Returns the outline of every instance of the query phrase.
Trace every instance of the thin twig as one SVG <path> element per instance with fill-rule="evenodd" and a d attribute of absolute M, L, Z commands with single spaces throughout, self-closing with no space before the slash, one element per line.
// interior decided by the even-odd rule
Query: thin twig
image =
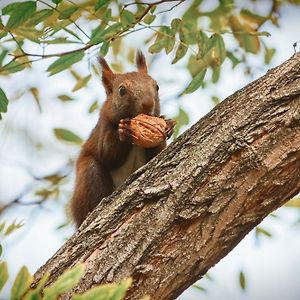
<path fill-rule="evenodd" d="M 24 54 L 25 52 L 22 47 L 18 40 L 17 40 L 11 31 L 8 31 L 8 32 L 17 45 L 21 52 Z"/>
<path fill-rule="evenodd" d="M 90 40 L 90 37 L 78 26 L 76 22 L 71 19 L 71 17 L 66 18 L 73 23 L 76 28 Z M 36 0 L 36 1 L 41 3 L 51 8 L 59 13 L 61 13 L 61 11 L 46 2 L 45 2 L 42 0 Z M 82 39 L 81 41 L 83 42 Z"/>
<path fill-rule="evenodd" d="M 171 8 L 157 12 L 155 15 L 157 15 L 168 12 L 172 11 L 172 10 L 184 2 L 186 1 L 184 0 L 176 0 L 179 1 L 179 2 L 171 7 Z"/>
<path fill-rule="evenodd" d="M 161 1 L 151 2 L 153 3 L 145 2 L 141 2 L 137 1 L 125 4 L 124 5 L 125 8 L 129 6 L 136 5 L 147 5 L 152 7 L 163 3 L 170 2 L 184 1 L 186 0 L 159 0 Z"/>

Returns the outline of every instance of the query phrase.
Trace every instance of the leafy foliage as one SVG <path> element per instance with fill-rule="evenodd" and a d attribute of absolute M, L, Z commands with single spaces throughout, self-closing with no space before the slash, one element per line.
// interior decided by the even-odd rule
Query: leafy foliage
<path fill-rule="evenodd" d="M 126 293 L 132 282 L 130 278 L 125 280 L 119 284 L 112 283 L 110 284 L 101 285 L 97 287 L 93 288 L 88 291 L 84 293 L 79 295 L 76 295 L 71 299 L 76 300 L 91 300 L 95 299 L 102 300 L 121 300 L 125 297 Z"/>
<path fill-rule="evenodd" d="M 246 279 L 245 275 L 243 271 L 240 271 L 239 274 L 239 280 L 240 286 L 242 290 L 246 290 Z"/>
<path fill-rule="evenodd" d="M 84 274 L 84 264 L 80 264 L 63 273 L 54 283 L 44 289 L 44 299 L 47 300 L 55 299 L 60 295 L 68 291 L 76 285 Z"/>
<path fill-rule="evenodd" d="M 0 292 L 6 283 L 8 279 L 8 272 L 7 263 L 3 261 L 1 262 L 0 263 Z"/>
<path fill-rule="evenodd" d="M 0 121 L 1 119 L 1 111 L 2 113 L 5 112 L 3 113 L 7 112 L 7 110 L 8 100 L 6 95 L 2 89 L 0 87 Z"/>
<path fill-rule="evenodd" d="M 268 238 L 272 237 L 272 234 L 270 232 L 263 228 L 259 226 L 258 225 L 255 229 L 255 235 L 257 239 L 262 235 L 266 237 L 270 237 Z"/>
<path fill-rule="evenodd" d="M 51 74 L 49 75 L 53 75 L 66 69 L 69 68 L 69 67 L 82 59 L 84 55 L 84 52 L 82 51 L 77 51 L 79 52 L 70 53 L 66 55 L 62 56 L 48 67 L 47 71 Z"/>
<path fill-rule="evenodd" d="M 46 286 L 47 282 L 49 278 L 49 274 L 47 273 L 41 278 L 38 284 L 35 288 L 31 289 L 30 286 L 33 282 L 33 278 L 28 271 L 27 267 L 23 266 L 18 273 L 11 289 L 11 300 L 17 299 L 36 300 L 40 299 L 47 300 L 57 299 L 61 295 L 69 291 L 79 283 L 85 272 L 85 268 L 84 264 L 78 264 L 65 272 L 56 279 L 56 281 Z M 132 282 L 131 277 L 118 283 L 105 284 L 94 287 L 82 294 L 73 294 L 72 299 L 77 300 L 85 299 L 86 300 L 90 299 L 107 300 L 121 300 L 125 298 L 126 293 Z M 0 293 L 8 278 L 8 271 L 6 262 L 0 262 Z M 146 300 L 150 298 L 142 298 Z"/>
<path fill-rule="evenodd" d="M 61 140 L 72 143 L 77 144 L 81 144 L 82 142 L 82 138 L 81 138 L 77 135 L 71 131 L 66 129 L 60 128 L 55 128 L 54 131 L 56 137 Z"/>
<path fill-rule="evenodd" d="M 22 227 L 23 225 L 23 223 L 22 222 L 18 222 L 15 220 L 10 224 L 8 225 L 6 221 L 2 221 L 0 224 L 0 234 L 7 236 L 14 232 L 16 230 Z"/>
<path fill-rule="evenodd" d="M 14 300 L 20 299 L 29 288 L 32 281 L 32 277 L 29 272 L 27 268 L 28 267 L 23 266 L 18 273 L 16 278 L 12 287 L 11 294 L 11 299 Z"/>
<path fill-rule="evenodd" d="M 46 5 L 42 0 L 21 2 L 16 1 L 2 8 L 2 15 L 9 16 L 0 21 L 0 27 L 2 31 L 0 35 L 0 75 L 8 75 L 31 67 L 31 61 L 53 57 L 58 58 L 46 68 L 49 74 L 53 75 L 69 68 L 74 64 L 83 60 L 86 51 L 97 50 L 105 56 L 111 48 L 116 56 L 122 48 L 114 46 L 120 43 L 125 36 L 141 30 L 153 32 L 152 37 L 143 42 L 149 46 L 149 53 L 157 53 L 164 50 L 167 54 L 174 52 L 173 64 L 177 63 L 187 56 L 187 67 L 193 79 L 184 91 L 189 94 L 202 86 L 207 68 L 215 69 L 212 81 L 217 82 L 219 78 L 220 68 L 226 58 L 230 59 L 233 63 L 233 67 L 240 63 L 246 63 L 243 52 L 258 54 L 262 47 L 261 37 L 269 35 L 259 29 L 269 20 L 277 26 L 277 12 L 281 4 L 277 3 L 268 13 L 264 15 L 239 6 L 235 1 L 219 1 L 219 5 L 211 10 L 203 10 L 202 1 L 196 0 L 189 2 L 182 14 L 174 17 L 169 14 L 173 8 L 181 4 L 174 0 L 175 4 L 165 11 L 158 11 L 156 7 L 164 2 L 137 3 L 125 4 L 121 1 L 113 1 L 101 0 L 76 2 L 54 0 Z M 239 57 L 234 56 L 232 51 L 228 51 L 223 38 L 224 33 L 230 33 L 235 40 L 236 44 L 235 49 L 239 49 Z M 52 44 L 71 45 L 66 51 L 54 53 L 47 50 L 47 46 Z M 265 52 L 265 63 L 269 64 L 276 50 L 263 43 L 263 48 Z M 44 49 L 42 54 L 25 52 L 25 45 L 38 44 Z M 0 112 L 6 112 L 5 98 L 0 94 Z M 89 75 L 73 89 L 80 89 L 86 85 L 89 79 Z M 206 28 L 199 25 L 203 18 L 208 18 L 208 24 Z M 89 26 L 90 21 L 96 21 L 99 25 L 93 27 Z M 6 47 L 6 43 L 12 43 L 13 46 Z M 117 9 L 113 13 L 112 6 Z"/>

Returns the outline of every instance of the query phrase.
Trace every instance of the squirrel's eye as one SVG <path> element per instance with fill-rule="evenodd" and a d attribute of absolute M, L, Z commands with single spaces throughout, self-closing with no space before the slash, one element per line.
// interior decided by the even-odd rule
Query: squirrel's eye
<path fill-rule="evenodd" d="M 159 88 L 159 87 L 156 83 L 156 89 L 158 92 Z"/>
<path fill-rule="evenodd" d="M 126 89 L 122 84 L 119 88 L 119 92 L 120 96 L 124 96 L 127 92 Z"/>

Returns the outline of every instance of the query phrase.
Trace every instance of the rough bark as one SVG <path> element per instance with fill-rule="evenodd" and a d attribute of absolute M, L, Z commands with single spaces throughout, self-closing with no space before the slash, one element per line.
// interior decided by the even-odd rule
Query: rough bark
<path fill-rule="evenodd" d="M 54 280 L 65 270 L 79 262 L 85 262 L 87 267 L 86 274 L 74 291 L 82 292 L 94 285 L 118 280 L 132 275 L 134 282 L 129 291 L 128 299 L 138 299 L 145 294 L 151 295 L 152 299 L 174 299 L 236 246 L 248 232 L 263 220 L 266 216 L 300 191 L 300 54 L 298 53 L 281 65 L 226 99 L 182 135 L 158 156 L 128 179 L 125 184 L 109 197 L 103 200 L 96 210 L 92 212 L 82 226 L 68 241 L 35 275 L 36 283 L 46 271 L 51 272 L 50 282 Z"/>

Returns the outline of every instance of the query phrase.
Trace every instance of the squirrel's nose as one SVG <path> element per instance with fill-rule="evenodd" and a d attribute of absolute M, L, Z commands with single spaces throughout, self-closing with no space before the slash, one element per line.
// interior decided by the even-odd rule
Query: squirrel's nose
<path fill-rule="evenodd" d="M 142 103 L 142 112 L 146 114 L 151 114 L 153 113 L 154 105 L 154 101 L 149 99 L 150 100 L 144 100 Z"/>

